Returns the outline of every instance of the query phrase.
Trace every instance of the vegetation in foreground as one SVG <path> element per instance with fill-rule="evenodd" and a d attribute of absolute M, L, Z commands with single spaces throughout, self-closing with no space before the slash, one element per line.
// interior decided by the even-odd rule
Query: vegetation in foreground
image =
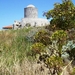
<path fill-rule="evenodd" d="M 50 74 L 52 75 L 57 73 L 59 75 L 63 73 L 63 69 L 65 69 L 64 71 L 66 70 L 67 71 L 65 67 L 68 67 L 70 69 L 68 66 L 70 66 L 71 68 L 71 70 L 69 71 L 70 73 L 72 69 L 72 65 L 73 65 L 72 63 L 75 59 L 74 60 L 75 56 L 74 52 L 75 46 L 74 40 L 68 40 L 70 39 L 66 32 L 67 31 L 61 30 L 57 30 L 53 32 L 52 31 L 48 31 L 48 29 L 45 29 L 45 27 L 38 28 L 30 27 L 27 29 L 27 28 L 16 30 L 9 30 L 1 31 L 0 34 L 0 40 L 1 38 L 0 43 L 0 75 L 28 75 L 26 74 L 31 75 L 44 75 L 42 74 L 46 75 L 50 75 Z M 73 31 L 73 36 L 75 33 L 75 31 Z M 33 32 L 35 29 L 35 33 Z M 74 69 L 73 72 L 74 74 Z M 48 40 L 48 44 L 47 42 Z"/>
<path fill-rule="evenodd" d="M 44 27 L 30 27 L 17 30 L 10 30 L 0 31 L 0 75 L 74 75 L 75 73 L 75 39 L 75 22 L 74 24 L 75 16 L 75 7 L 71 0 L 62 0 L 62 4 L 55 4 L 54 9 L 47 12 L 45 15 L 48 18 L 52 18 L 51 23 L 51 25 Z M 67 10 L 66 8 L 67 6 Z M 50 27 L 52 28 L 49 28 Z"/>

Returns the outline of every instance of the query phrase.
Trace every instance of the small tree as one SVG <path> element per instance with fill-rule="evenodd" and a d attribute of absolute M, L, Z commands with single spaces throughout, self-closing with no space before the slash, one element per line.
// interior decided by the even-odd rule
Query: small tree
<path fill-rule="evenodd" d="M 47 18 L 48 19 L 52 18 L 50 22 L 50 25 L 51 23 L 53 27 L 54 26 L 57 28 L 65 30 L 70 28 L 75 27 L 75 7 L 71 0 L 62 0 L 62 1 L 61 5 L 60 3 L 55 3 L 54 5 L 54 9 L 53 9 L 49 11 L 45 14 Z"/>

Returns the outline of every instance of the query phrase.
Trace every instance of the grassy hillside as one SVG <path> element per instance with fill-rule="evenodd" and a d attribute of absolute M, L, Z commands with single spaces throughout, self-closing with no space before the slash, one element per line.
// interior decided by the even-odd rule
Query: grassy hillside
<path fill-rule="evenodd" d="M 16 30 L 6 30 L 0 31 L 0 75 L 35 75 L 35 71 L 37 69 L 38 65 L 36 65 L 35 58 L 29 55 L 31 54 L 30 48 L 33 43 L 33 36 L 37 31 L 41 29 L 42 28 L 38 28 L 30 27 L 31 28 L 27 28 Z M 37 75 L 39 73 L 37 72 L 36 72 Z M 42 75 L 41 73 L 40 71 L 40 75 Z M 34 64 L 34 68 L 33 66 Z"/>
<path fill-rule="evenodd" d="M 30 28 L 26 29 L 14 30 L 10 30 L 0 31 L 0 75 L 16 75 L 18 74 L 13 74 L 11 73 L 11 69 L 10 69 L 11 67 L 13 71 L 14 71 L 17 69 L 15 68 L 20 69 L 16 67 L 21 65 L 19 64 L 23 63 L 21 62 L 24 61 L 26 59 L 26 55 L 29 50 L 30 50 L 30 46 L 32 43 L 28 41 L 28 39 L 26 37 L 30 29 L 31 31 L 31 28 Z"/>
<path fill-rule="evenodd" d="M 52 31 L 47 30 L 49 29 L 45 29 L 45 27 L 28 27 L 30 28 L 26 28 L 15 30 L 6 30 L 0 31 L 0 75 L 47 75 L 53 74 L 53 73 L 52 69 L 53 70 L 59 75 L 61 71 L 61 75 L 67 75 L 65 74 L 70 75 L 71 73 L 72 67 L 71 62 L 73 61 L 69 61 L 69 63 L 66 62 L 64 65 L 64 62 L 62 60 L 62 58 L 58 56 L 59 54 L 56 48 L 57 48 L 56 45 L 58 46 L 59 44 L 61 45 L 67 40 L 63 38 L 66 38 L 64 32 L 62 33 L 62 30 L 60 32 L 60 30 L 55 32 L 55 33 Z M 50 38 L 56 39 L 61 38 L 60 42 L 55 45 L 53 45 L 52 40 L 51 42 Z M 70 37 L 72 36 L 73 33 L 73 36 L 75 32 L 74 32 L 70 35 L 69 33 L 68 36 L 69 37 L 71 38 L 68 38 L 68 40 L 74 40 L 74 37 Z M 71 55 L 70 57 L 74 55 L 75 54 L 70 53 Z M 45 53 L 48 55 L 44 55 L 43 53 Z M 38 55 L 40 55 L 39 60 L 38 57 Z M 43 61 L 39 61 L 40 58 L 40 60 L 44 60 Z M 73 75 L 75 72 L 74 70 Z M 33 49 L 33 51 L 30 50 Z M 35 34 L 35 39 L 34 37 Z M 62 34 L 61 36 L 61 32 Z M 42 55 L 41 57 L 41 53 Z M 55 66 L 56 64 L 57 66 Z M 56 67 L 56 69 L 54 68 Z M 44 44 L 41 44 L 42 43 Z M 59 48 L 60 50 L 60 47 Z M 61 69 L 58 69 L 59 68 Z M 51 73 L 52 71 L 52 74 Z"/>

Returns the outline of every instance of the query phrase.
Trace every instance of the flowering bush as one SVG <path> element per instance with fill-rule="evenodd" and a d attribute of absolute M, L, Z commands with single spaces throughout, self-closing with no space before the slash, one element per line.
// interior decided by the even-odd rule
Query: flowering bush
<path fill-rule="evenodd" d="M 52 40 L 56 40 L 59 41 L 60 40 L 61 41 L 66 40 L 67 35 L 65 31 L 63 30 L 58 30 L 54 32 L 52 36 L 51 35 Z"/>
<path fill-rule="evenodd" d="M 41 31 L 37 32 L 34 38 L 35 42 L 40 42 L 44 44 L 45 45 L 47 45 L 51 43 L 50 35 L 48 31 L 44 30 L 39 30 Z"/>
<path fill-rule="evenodd" d="M 61 68 L 64 64 L 62 58 L 57 56 L 52 56 L 48 58 L 47 58 L 46 62 L 45 62 L 49 69 L 51 73 L 51 75 L 54 75 L 52 74 L 56 75 L 55 74 L 60 75 L 60 74 L 62 70 Z M 52 70 L 53 68 L 53 72 Z"/>
<path fill-rule="evenodd" d="M 32 54 L 36 55 L 37 54 L 41 54 L 41 52 L 45 52 L 44 47 L 45 49 L 45 45 L 41 43 L 35 43 L 31 46 Z"/>
<path fill-rule="evenodd" d="M 61 58 L 62 50 L 62 46 L 66 43 L 67 35 L 65 31 L 61 30 L 58 30 L 54 32 L 51 37 L 52 41 L 57 41 L 57 43 L 56 43 L 58 47 L 58 54 Z"/>

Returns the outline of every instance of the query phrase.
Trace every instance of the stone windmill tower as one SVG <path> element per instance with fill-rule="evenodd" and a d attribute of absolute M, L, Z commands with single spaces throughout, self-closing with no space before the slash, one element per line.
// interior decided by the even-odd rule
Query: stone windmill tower
<path fill-rule="evenodd" d="M 14 29 L 22 28 L 32 26 L 36 27 L 40 26 L 44 26 L 49 24 L 49 21 L 47 19 L 39 18 L 38 17 L 38 9 L 33 5 L 32 4 L 28 5 L 28 6 L 24 8 L 24 18 L 22 18 L 20 22 L 16 21 L 15 21 L 14 25 Z"/>
<path fill-rule="evenodd" d="M 38 18 L 38 12 L 37 8 L 33 5 L 29 5 L 25 8 L 24 9 L 24 18 Z"/>
<path fill-rule="evenodd" d="M 31 26 L 37 27 L 40 26 L 44 26 L 50 24 L 48 20 L 47 19 L 39 18 L 38 17 L 38 9 L 33 5 L 32 4 L 28 5 L 28 6 L 24 8 L 24 18 L 21 19 L 21 21 L 14 21 L 14 24 L 12 25 L 12 29 L 18 29 Z M 6 27 L 5 26 L 5 28 L 6 28 Z"/>

